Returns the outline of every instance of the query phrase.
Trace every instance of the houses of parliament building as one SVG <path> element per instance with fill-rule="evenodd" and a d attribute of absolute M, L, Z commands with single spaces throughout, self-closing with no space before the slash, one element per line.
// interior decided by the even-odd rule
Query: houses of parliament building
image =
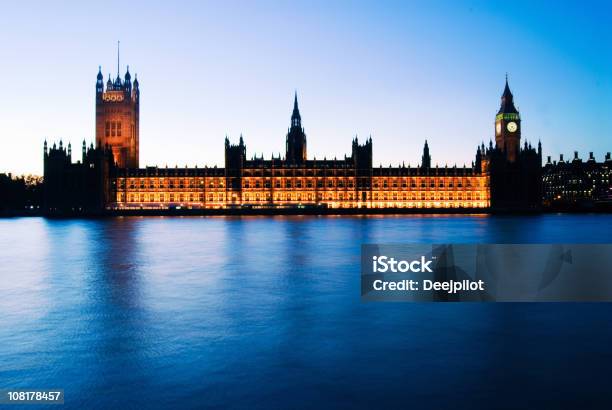
<path fill-rule="evenodd" d="M 101 212 L 118 210 L 167 209 L 201 209 L 366 208 L 421 209 L 425 208 L 508 209 L 536 209 L 541 201 L 541 178 L 542 148 L 521 143 L 521 119 L 507 81 L 501 99 L 501 106 L 495 118 L 495 142 L 478 146 L 470 167 L 433 166 L 427 140 L 424 145 L 420 164 L 415 167 L 373 167 L 373 142 L 371 137 L 363 141 L 353 138 L 350 154 L 340 159 L 309 159 L 307 153 L 307 140 L 300 113 L 296 94 L 286 139 L 284 157 L 249 157 L 242 135 L 236 144 L 225 138 L 225 167 L 163 167 L 139 167 L 139 125 L 140 85 L 135 77 L 133 82 L 128 68 L 123 78 L 117 73 L 115 80 L 108 79 L 105 87 L 101 69 L 96 78 L 96 113 L 95 146 L 83 143 L 80 161 L 72 162 L 72 144 L 44 144 L 44 208 L 49 212 Z"/>

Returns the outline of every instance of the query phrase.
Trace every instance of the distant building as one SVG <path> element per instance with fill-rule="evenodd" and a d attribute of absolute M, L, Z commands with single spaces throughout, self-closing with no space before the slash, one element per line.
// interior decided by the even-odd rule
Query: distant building
<path fill-rule="evenodd" d="M 589 153 L 589 157 L 585 162 L 581 159 L 576 151 L 572 160 L 564 161 L 564 155 L 560 156 L 559 161 L 551 161 L 550 155 L 544 167 L 543 181 L 544 189 L 544 205 L 552 207 L 585 207 L 596 206 L 600 204 L 612 204 L 612 160 L 609 151 L 605 156 L 604 162 L 597 162 L 592 152 Z"/>
<path fill-rule="evenodd" d="M 24 199 L 26 188 L 25 181 L 22 179 L 14 178 L 12 174 L 8 174 L 0 173 L 0 214 L 5 211 L 14 210 L 21 210 L 24 206 Z"/>
<path fill-rule="evenodd" d="M 16 177 L 11 174 L 2 174 L 0 176 L 0 215 L 7 214 L 18 214 L 26 212 L 36 212 L 40 211 L 42 199 L 42 191 L 43 187 L 42 178 L 38 176 L 29 175 Z"/>
<path fill-rule="evenodd" d="M 425 142 L 420 165 L 373 166 L 373 145 L 371 136 L 361 143 L 355 136 L 352 142 L 350 154 L 338 159 L 308 159 L 307 143 L 296 94 L 286 141 L 285 155 L 267 159 L 255 156 L 248 158 L 243 136 L 235 145 L 225 138 L 225 163 L 223 168 L 211 167 L 138 168 L 138 126 L 139 88 L 136 80 L 132 87 L 128 70 L 123 81 L 118 77 L 103 89 L 102 76 L 99 70 L 96 85 L 96 147 L 84 148 L 82 162 L 72 164 L 70 150 L 61 145 L 45 151 L 46 207 L 50 210 L 96 210 L 189 208 L 193 209 L 322 207 L 331 208 L 473 208 L 489 209 L 492 205 L 504 209 L 535 209 L 541 203 L 541 146 L 536 150 L 527 144 L 521 149 L 521 122 L 506 80 L 500 111 L 496 117 L 495 145 L 479 146 L 470 166 L 432 166 L 429 143 Z"/>

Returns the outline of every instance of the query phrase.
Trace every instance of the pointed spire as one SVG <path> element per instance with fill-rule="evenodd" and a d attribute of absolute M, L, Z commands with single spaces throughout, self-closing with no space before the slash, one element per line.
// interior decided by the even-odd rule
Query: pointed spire
<path fill-rule="evenodd" d="M 421 165 L 423 169 L 429 169 L 431 166 L 431 156 L 430 154 L 427 140 L 425 140 L 425 142 L 423 150 L 422 160 Z"/>
<path fill-rule="evenodd" d="M 509 87 L 508 78 L 508 73 L 506 73 L 505 78 L 505 85 L 504 89 L 503 96 L 512 96 L 512 94 Z"/>
<path fill-rule="evenodd" d="M 542 147 L 541 140 L 538 140 L 538 146 L 537 151 L 538 155 L 542 156 Z"/>
<path fill-rule="evenodd" d="M 518 111 L 514 104 L 513 99 L 513 95 L 509 87 L 508 80 L 508 76 L 506 72 L 506 77 L 504 90 L 501 99 L 501 105 L 498 114 L 509 113 L 518 114 Z"/>
<path fill-rule="evenodd" d="M 296 89 L 295 94 L 293 100 L 293 112 L 291 115 L 291 126 L 294 127 L 301 127 L 302 125 L 302 118 L 300 115 L 300 110 L 298 107 L 297 91 Z"/>

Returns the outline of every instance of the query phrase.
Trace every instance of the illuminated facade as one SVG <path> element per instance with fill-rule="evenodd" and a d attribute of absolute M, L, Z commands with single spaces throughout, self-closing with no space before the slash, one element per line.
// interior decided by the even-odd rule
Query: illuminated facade
<path fill-rule="evenodd" d="M 139 168 L 139 110 L 140 96 L 139 83 L 136 77 L 132 85 L 131 76 L 128 65 L 123 81 L 119 74 L 119 60 L 118 63 L 116 80 L 111 81 L 110 74 L 105 89 L 104 86 L 103 77 L 100 66 L 97 77 L 96 86 L 96 126 L 95 133 L 96 147 L 102 148 L 109 147 L 112 152 L 115 163 L 121 168 Z"/>
<path fill-rule="evenodd" d="M 523 149 L 520 144 L 520 119 L 507 84 L 503 94 L 501 108 L 495 120 L 495 144 L 477 146 L 475 160 L 467 167 L 433 166 L 427 140 L 419 166 L 373 167 L 372 137 L 361 142 L 355 137 L 350 154 L 341 159 L 308 159 L 306 138 L 296 96 L 286 140 L 285 157 L 247 157 L 246 146 L 242 137 L 233 145 L 226 136 L 224 167 L 165 168 L 155 167 L 138 168 L 138 115 L 139 93 L 137 80 L 132 88 L 128 71 L 123 82 L 118 78 L 103 90 L 100 72 L 96 84 L 96 147 L 84 152 L 83 163 L 71 164 L 70 153 L 60 152 L 56 146 L 48 152 L 45 144 L 45 178 L 57 182 L 49 197 L 47 209 L 64 208 L 72 211 L 77 208 L 57 198 L 75 197 L 60 190 L 71 184 L 58 184 L 62 178 L 87 178 L 85 174 L 94 176 L 98 187 L 105 190 L 95 209 L 116 210 L 160 209 L 241 209 L 324 208 L 342 209 L 363 208 L 424 209 L 446 208 L 489 209 L 497 199 L 500 204 L 524 206 L 526 197 L 535 205 L 541 203 L 541 180 L 537 176 L 541 169 L 541 146 L 536 150 L 526 143 Z M 112 135 L 112 122 L 121 122 L 121 135 Z M 128 134 L 124 136 L 124 120 L 130 125 Z"/>
<path fill-rule="evenodd" d="M 372 138 L 368 139 L 361 145 L 356 137 L 352 143 L 351 155 L 341 159 L 307 159 L 306 140 L 296 95 L 289 130 L 287 134 L 285 158 L 247 158 L 244 140 L 240 137 L 239 144 L 233 145 L 225 138 L 225 168 L 163 168 L 153 167 L 140 169 L 118 168 L 111 179 L 116 201 L 109 205 L 113 209 L 138 208 L 277 208 L 300 207 L 350 208 L 487 208 L 489 204 L 489 187 L 486 163 L 480 156 L 471 167 L 431 167 L 431 159 L 426 141 L 422 165 L 418 167 L 372 167 Z"/>
<path fill-rule="evenodd" d="M 113 180 L 116 201 L 112 204 L 111 208 L 164 208 L 175 207 L 198 208 L 224 208 L 307 207 L 320 206 L 331 208 L 483 208 L 489 207 L 489 194 L 488 177 L 472 168 L 435 168 L 425 169 L 404 167 L 371 169 L 371 176 L 357 176 L 351 157 L 346 160 L 319 160 L 306 161 L 303 167 L 288 168 L 281 159 L 268 160 L 258 159 L 247 161 L 239 176 L 229 177 L 223 168 L 171 168 L 119 169 Z"/>

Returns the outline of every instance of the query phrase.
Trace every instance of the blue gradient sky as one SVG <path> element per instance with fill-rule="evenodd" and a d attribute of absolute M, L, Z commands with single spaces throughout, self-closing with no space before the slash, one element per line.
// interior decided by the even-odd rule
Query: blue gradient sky
<path fill-rule="evenodd" d="M 419 2 L 235 2 L 186 3 L 121 1 L 57 3 L 4 2 L 0 14 L 0 76 L 3 86 L 0 101 L 0 172 L 42 173 L 42 141 L 64 139 L 79 147 L 81 139 L 94 140 L 94 87 L 98 64 L 104 72 L 116 74 L 116 39 L 122 40 L 121 73 L 128 63 L 141 82 L 141 165 L 223 165 L 223 140 L 226 134 L 234 141 L 243 132 L 249 155 L 283 152 L 295 88 L 298 92 L 309 157 L 341 157 L 350 151 L 351 137 L 373 135 L 375 164 L 418 163 L 424 139 L 429 139 L 434 163 L 471 163 L 476 145 L 493 137 L 493 123 L 506 72 L 523 120 L 523 137 L 533 141 L 542 140 L 545 155 L 594 151 L 599 160 L 612 148 L 612 8 L 605 2 Z"/>

